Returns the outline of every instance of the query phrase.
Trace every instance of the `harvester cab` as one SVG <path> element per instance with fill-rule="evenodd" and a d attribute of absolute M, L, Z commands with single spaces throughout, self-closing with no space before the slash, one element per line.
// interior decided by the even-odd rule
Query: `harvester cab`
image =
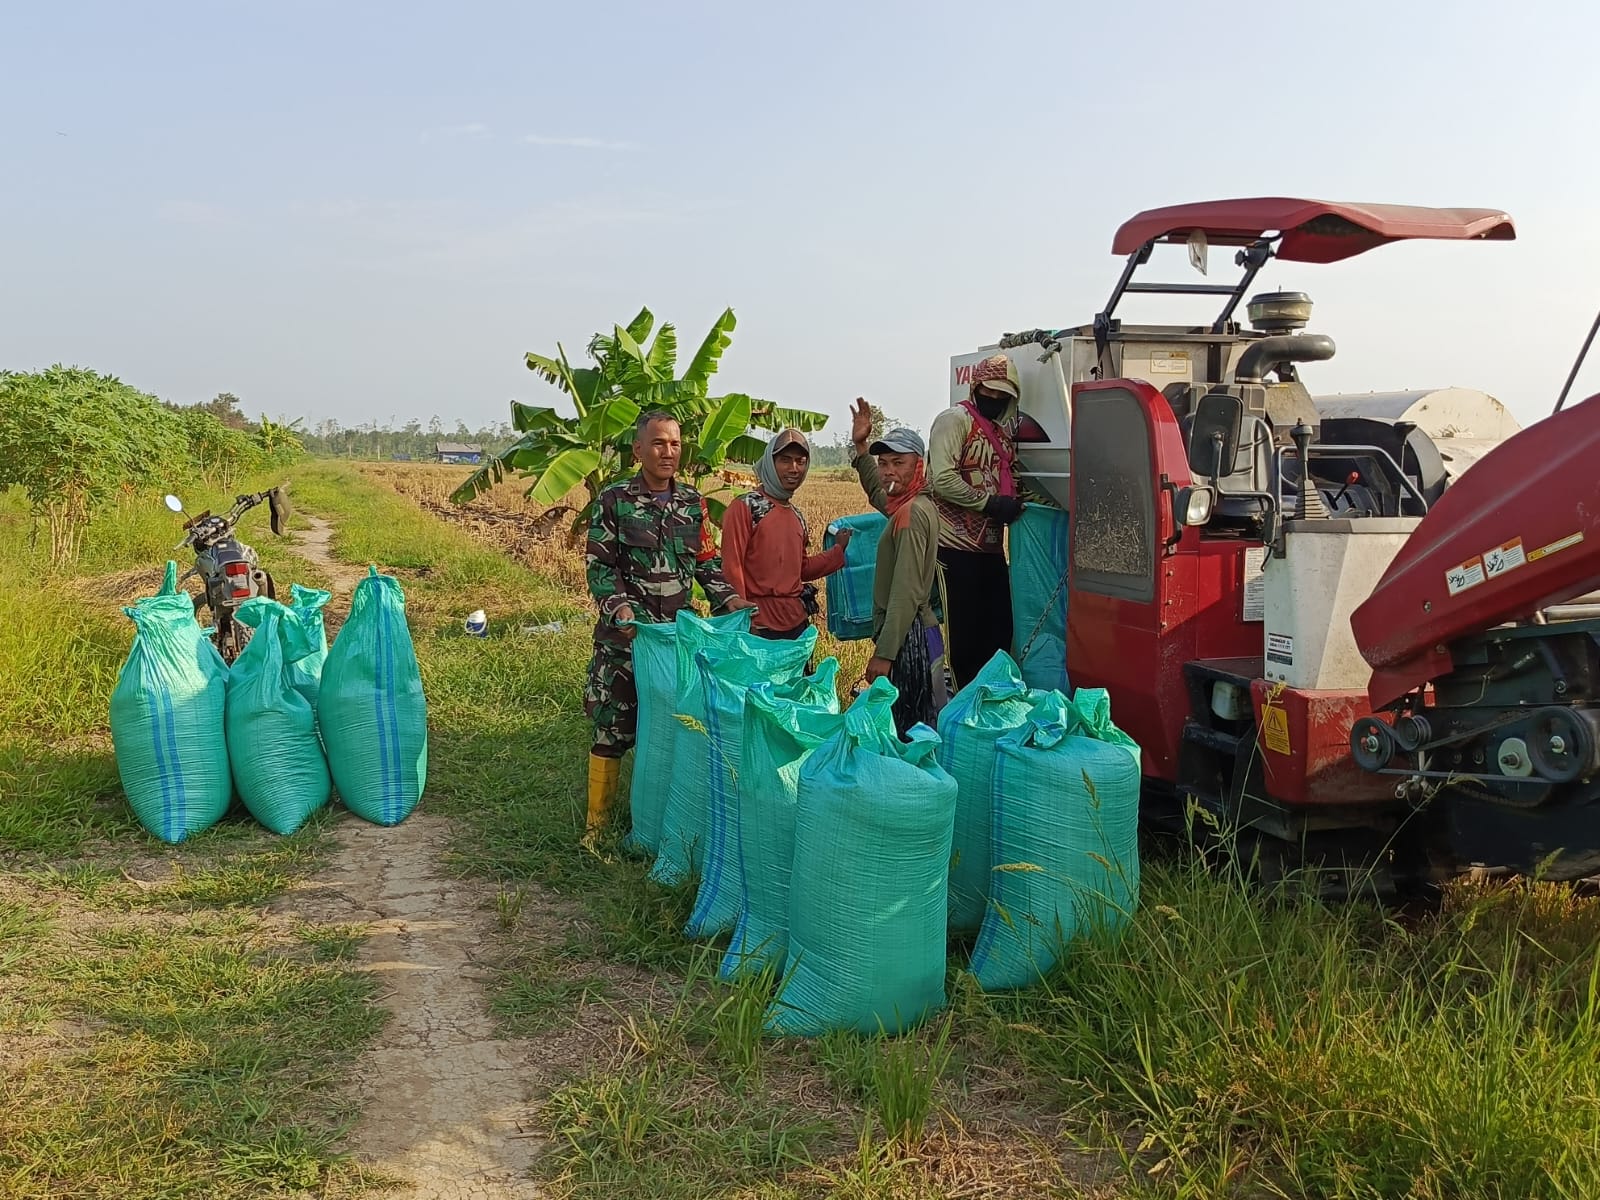
<path fill-rule="evenodd" d="M 1438 843 L 1447 831 L 1459 856 L 1478 858 L 1451 823 L 1416 818 L 1440 789 L 1436 776 L 1420 792 L 1412 766 L 1398 782 L 1386 758 L 1352 754 L 1352 729 L 1387 725 L 1393 711 L 1419 711 L 1418 647 L 1405 637 L 1384 640 L 1392 661 L 1405 662 L 1406 701 L 1372 692 L 1375 636 L 1350 621 L 1398 559 L 1417 554 L 1416 532 L 1464 472 L 1518 432 L 1518 424 L 1494 398 L 1465 388 L 1316 396 L 1305 378 L 1336 353 L 1331 337 L 1310 331 L 1311 299 L 1296 291 L 1246 295 L 1267 262 L 1333 263 L 1399 239 L 1510 240 L 1514 226 L 1503 212 L 1260 198 L 1195 204 L 1143 212 L 1118 229 L 1112 250 L 1126 261 L 1108 302 L 1088 325 L 1015 334 L 952 361 L 951 403 L 965 399 L 973 362 L 1000 349 L 1017 364 L 1028 430 L 1018 438 L 1023 476 L 1069 512 L 1067 671 L 1074 685 L 1109 688 L 1118 721 L 1142 745 L 1148 818 L 1186 823 L 1197 805 L 1278 864 L 1321 864 L 1333 879 L 1354 870 L 1380 886 L 1419 876 L 1447 856 Z M 1118 316 L 1124 299 L 1139 294 L 1218 297 L 1222 310 L 1202 325 L 1134 325 Z M 1187 245 L 1191 264 L 1207 274 L 1211 247 L 1233 247 L 1240 277 L 1230 282 L 1160 283 L 1140 275 L 1162 244 Z M 1545 842 L 1529 834 L 1526 848 L 1501 861 L 1518 867 Z M 1556 732 L 1569 743 L 1579 736 L 1569 722 Z M 1588 836 L 1600 845 L 1600 820 Z M 1235 319 L 1243 303 L 1249 328 Z"/>

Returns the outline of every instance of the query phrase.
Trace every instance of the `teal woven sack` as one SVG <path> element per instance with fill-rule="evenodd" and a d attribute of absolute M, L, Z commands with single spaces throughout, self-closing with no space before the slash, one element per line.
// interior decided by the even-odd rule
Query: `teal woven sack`
<path fill-rule="evenodd" d="M 1068 546 L 1070 529 L 1068 513 L 1048 505 L 1025 504 L 1022 516 L 1008 528 L 1014 646 L 1013 655 L 1019 665 L 1022 679 L 1032 688 L 1070 693 L 1066 664 Z"/>
<path fill-rule="evenodd" d="M 677 653 L 678 623 L 674 622 L 635 622 L 632 655 L 637 696 L 636 741 L 630 788 L 631 829 L 622 842 L 625 850 L 653 857 L 659 851 L 662 822 L 667 803 L 677 736 Z M 752 614 L 743 610 L 704 620 L 700 624 L 716 631 L 748 631 Z"/>
<path fill-rule="evenodd" d="M 942 709 L 938 717 L 940 765 L 957 781 L 958 793 L 950 864 L 949 924 L 952 934 L 974 934 L 981 928 L 987 906 L 993 865 L 991 834 L 993 808 L 991 786 L 998 739 L 1025 723 L 1042 693 L 1032 692 L 1023 681 L 1015 662 L 1002 651 L 997 653 Z"/>
<path fill-rule="evenodd" d="M 956 800 L 956 783 L 937 763 L 938 735 L 923 724 L 912 728 L 909 743 L 900 742 L 878 708 L 856 703 L 848 711 L 844 728 L 813 752 L 800 771 L 790 903 L 789 955 L 784 986 L 768 1011 L 766 1028 L 778 1034 L 814 1036 L 837 1030 L 898 1034 L 914 1027 L 945 1005 L 948 867 Z"/>
<path fill-rule="evenodd" d="M 678 613 L 676 726 L 672 766 L 658 854 L 649 877 L 667 886 L 678 886 L 701 874 L 706 854 L 709 812 L 712 802 L 712 752 L 706 691 L 698 662 L 702 650 L 715 667 L 720 680 L 739 690 L 764 681 L 783 687 L 799 680 L 814 650 L 816 635 L 814 628 L 795 641 L 770 640 L 748 632 L 751 610 L 745 609 L 743 628 L 714 626 L 688 611 Z"/>
<path fill-rule="evenodd" d="M 227 679 L 225 725 L 229 760 L 235 787 L 246 808 L 263 826 L 283 836 L 294 833 L 330 799 L 330 777 L 312 706 L 293 684 L 287 660 L 300 635 L 289 609 L 272 601 L 272 607 L 258 610 L 254 634 L 232 666 Z"/>
<path fill-rule="evenodd" d="M 287 670 L 290 682 L 315 710 L 320 690 L 321 676 L 328 652 L 323 610 L 331 598 L 329 591 L 292 584 L 288 611 L 293 622 L 286 637 Z"/>
<path fill-rule="evenodd" d="M 246 601 L 236 611 L 237 618 L 250 627 L 257 628 L 265 611 L 274 609 L 282 615 L 281 630 L 286 671 L 292 685 L 307 701 L 315 714 L 322 670 L 326 659 L 328 647 L 322 610 L 332 597 L 330 592 L 292 584 L 291 603 L 287 606 L 267 597 L 256 597 Z"/>
<path fill-rule="evenodd" d="M 786 683 L 745 682 L 740 674 L 722 670 L 723 659 L 714 663 L 704 649 L 695 656 L 704 687 L 711 755 L 705 850 L 697 897 L 684 933 L 691 938 L 707 938 L 732 930 L 744 903 L 745 888 L 739 848 L 743 741 L 745 728 L 746 697 L 757 687 L 771 688 L 774 697 L 809 718 L 837 714 L 840 709 L 836 686 L 839 662 L 829 657 L 812 676 L 801 674 Z M 816 642 L 814 628 L 798 640 Z"/>
<path fill-rule="evenodd" d="M 847 529 L 852 530 L 852 538 L 845 550 L 845 567 L 825 577 L 826 620 L 829 633 L 843 641 L 867 639 L 873 636 L 873 595 L 877 546 L 887 518 L 878 511 L 838 518 L 828 525 L 823 538 L 823 549 L 830 549 L 837 541 L 837 534 Z"/>
<path fill-rule="evenodd" d="M 388 827 L 400 823 L 416 808 L 426 783 L 427 755 L 426 706 L 418 664 L 407 623 L 402 588 L 394 577 L 379 574 L 375 567 L 356 586 L 349 617 L 338 632 L 322 670 L 317 715 L 333 782 L 345 806 L 365 820 Z"/>
<path fill-rule="evenodd" d="M 997 742 L 995 759 L 993 845 L 996 866 L 991 884 L 991 903 L 971 959 L 971 968 L 983 990 L 1023 989 L 1036 983 L 1055 966 L 1071 939 L 1081 933 L 1116 930 L 1128 920 L 1136 907 L 1139 887 L 1138 824 L 1140 753 L 1136 743 L 1111 723 L 1107 692 L 1082 688 L 1071 703 L 1058 693 L 1047 693 L 1024 724 Z"/>
<path fill-rule="evenodd" d="M 781 977 L 787 957 L 791 874 L 793 866 L 795 817 L 801 768 L 813 750 L 842 729 L 846 718 L 836 705 L 830 710 L 805 707 L 780 699 L 769 685 L 761 685 L 747 692 L 738 791 L 738 846 L 744 890 L 741 910 L 719 973 L 728 982 L 771 969 L 774 978 Z M 882 677 L 855 700 L 853 707 L 892 733 L 895 688 Z M 833 662 L 826 659 L 818 675 Z"/>
<path fill-rule="evenodd" d="M 178 589 L 176 563 L 168 562 L 161 592 L 122 610 L 135 623 L 135 637 L 111 696 L 109 718 L 116 761 L 124 791 L 136 817 L 148 833 L 174 844 L 215 824 L 227 811 L 233 792 L 223 725 L 228 668 L 197 623 L 192 597 Z"/>

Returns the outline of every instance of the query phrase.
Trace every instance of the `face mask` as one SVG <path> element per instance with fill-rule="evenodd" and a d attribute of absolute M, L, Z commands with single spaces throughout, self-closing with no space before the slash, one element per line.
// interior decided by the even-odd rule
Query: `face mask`
<path fill-rule="evenodd" d="M 980 392 L 976 395 L 975 400 L 978 410 L 986 418 L 993 421 L 1003 414 L 1009 402 L 1009 397 L 1003 396 L 994 397 L 988 396 Z"/>

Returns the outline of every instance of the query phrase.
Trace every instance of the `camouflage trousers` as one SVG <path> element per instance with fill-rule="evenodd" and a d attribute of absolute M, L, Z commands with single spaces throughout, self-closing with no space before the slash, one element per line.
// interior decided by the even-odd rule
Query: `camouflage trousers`
<path fill-rule="evenodd" d="M 584 694 L 584 711 L 594 724 L 594 752 L 605 757 L 620 757 L 635 744 L 638 702 L 630 648 L 596 643 L 589 667 Z"/>

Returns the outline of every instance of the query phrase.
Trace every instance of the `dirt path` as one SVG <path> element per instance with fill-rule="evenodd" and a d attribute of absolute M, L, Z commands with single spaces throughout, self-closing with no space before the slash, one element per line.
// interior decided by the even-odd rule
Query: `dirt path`
<path fill-rule="evenodd" d="M 413 1186 L 397 1194 L 416 1200 L 521 1200 L 542 1195 L 528 1174 L 543 1144 L 530 1121 L 530 1043 L 496 1039 L 481 982 L 488 972 L 475 958 L 495 937 L 491 892 L 482 885 L 447 878 L 438 867 L 450 831 L 447 819 L 418 811 L 399 826 L 384 829 L 348 816 L 335 831 L 339 849 L 328 867 L 280 900 L 279 907 L 304 919 L 363 925 L 369 936 L 361 952 L 361 967 L 374 974 L 382 989 L 379 999 L 393 1017 L 359 1065 L 353 1087 L 364 1113 L 352 1134 L 352 1147 L 364 1162 Z"/>
<path fill-rule="evenodd" d="M 494 919 L 489 888 L 448 878 L 438 866 L 451 830 L 449 822 L 422 809 L 395 828 L 381 828 L 348 816 L 336 829 L 337 853 L 327 868 L 285 899 L 285 906 L 303 918 L 363 925 L 367 936 L 360 962 L 381 984 L 380 1002 L 392 1013 L 387 1027 L 359 1064 L 353 1089 L 364 1114 L 350 1137 L 354 1152 L 381 1172 L 409 1182 L 412 1200 L 521 1200 L 541 1195 L 528 1173 L 543 1144 L 530 1123 L 529 1044 L 497 1039 L 482 984 L 489 971 L 474 957 L 495 943 Z M 294 532 L 294 551 L 327 572 L 334 595 L 350 594 L 366 572 L 333 557 L 333 525 L 306 513 L 309 529 Z"/>
<path fill-rule="evenodd" d="M 331 582 L 330 590 L 336 595 L 353 592 L 355 585 L 367 573 L 362 569 L 340 561 L 333 556 L 331 544 L 334 528 L 329 522 L 309 514 L 303 514 L 303 518 L 309 525 L 310 529 L 292 531 L 291 536 L 295 553 L 325 570 L 329 574 Z"/>

